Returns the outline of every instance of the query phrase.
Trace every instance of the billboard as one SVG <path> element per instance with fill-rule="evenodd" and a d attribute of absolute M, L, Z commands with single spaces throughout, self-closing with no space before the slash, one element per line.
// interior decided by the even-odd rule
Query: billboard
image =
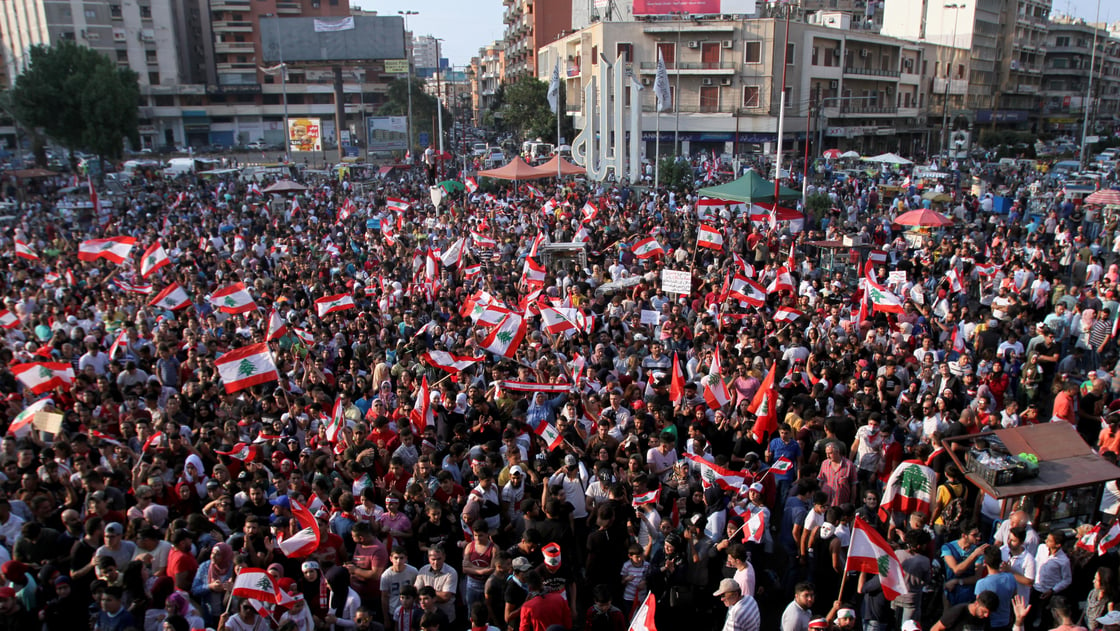
<path fill-rule="evenodd" d="M 403 16 L 353 16 L 348 18 L 330 20 L 296 17 L 261 17 L 260 22 L 260 36 L 263 61 L 270 65 L 279 62 L 316 62 L 361 61 L 406 58 Z"/>
<path fill-rule="evenodd" d="M 408 74 L 409 70 L 409 64 L 408 59 L 388 59 L 384 61 L 384 70 L 386 74 Z"/>
<path fill-rule="evenodd" d="M 317 118 L 294 118 L 289 120 L 288 138 L 291 152 L 315 152 L 322 151 L 321 132 L 321 120 Z"/>
<path fill-rule="evenodd" d="M 407 116 L 377 116 L 367 118 L 367 148 L 371 151 L 407 151 Z"/>
<path fill-rule="evenodd" d="M 692 14 L 751 15 L 757 12 L 756 0 L 633 0 L 633 15 L 668 15 L 679 12 Z"/>

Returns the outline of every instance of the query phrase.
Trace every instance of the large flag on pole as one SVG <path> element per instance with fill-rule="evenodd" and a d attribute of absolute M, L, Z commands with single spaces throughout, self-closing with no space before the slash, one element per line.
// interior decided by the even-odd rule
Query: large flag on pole
<path fill-rule="evenodd" d="M 547 99 L 552 113 L 558 113 L 559 103 L 560 79 L 560 60 L 558 56 L 555 64 L 552 73 L 547 94 Z"/>
<path fill-rule="evenodd" d="M 863 520 L 856 516 L 853 525 L 847 560 L 845 566 L 845 571 L 859 571 L 877 575 L 886 598 L 891 601 L 908 592 L 901 565 L 891 547 L 883 537 Z"/>
<path fill-rule="evenodd" d="M 663 112 L 668 111 L 673 107 L 672 100 L 672 96 L 667 71 L 661 50 L 659 48 L 658 55 L 657 66 L 653 91 L 656 98 L 656 108 L 658 112 Z"/>
<path fill-rule="evenodd" d="M 748 407 L 748 412 L 757 416 L 756 417 L 752 430 L 753 438 L 760 443 L 778 429 L 777 410 L 778 391 L 775 385 L 776 363 L 772 362 L 767 374 Z"/>

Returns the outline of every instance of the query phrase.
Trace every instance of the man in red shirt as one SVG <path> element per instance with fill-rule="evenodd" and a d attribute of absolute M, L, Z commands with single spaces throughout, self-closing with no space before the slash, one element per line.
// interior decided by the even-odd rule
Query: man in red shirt
<path fill-rule="evenodd" d="M 176 587 L 185 591 L 189 591 L 198 568 L 198 563 L 191 551 L 193 536 L 190 532 L 184 529 L 177 530 L 172 539 L 173 548 L 169 553 L 167 571 L 167 576 L 174 578 Z"/>
<path fill-rule="evenodd" d="M 571 609 L 562 592 L 543 593 L 542 583 L 540 575 L 535 572 L 530 572 L 526 577 L 526 586 L 530 596 L 522 606 L 520 612 L 520 624 L 519 631 L 545 631 L 553 625 L 559 625 L 565 629 L 572 628 L 572 620 Z"/>

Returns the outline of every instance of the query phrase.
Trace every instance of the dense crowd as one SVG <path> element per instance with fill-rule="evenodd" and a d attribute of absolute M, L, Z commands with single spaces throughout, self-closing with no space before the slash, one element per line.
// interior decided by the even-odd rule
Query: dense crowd
<path fill-rule="evenodd" d="M 1115 326 L 1120 288 L 1120 228 L 1114 215 L 1042 194 L 1037 173 L 1011 177 L 1012 209 L 1003 215 L 963 185 L 967 172 L 921 183 L 891 170 L 809 190 L 830 196 L 832 209 L 793 223 L 754 216 L 748 208 L 705 206 L 703 223 L 694 191 L 658 193 L 573 179 L 524 183 L 467 180 L 435 190 L 419 170 L 372 182 L 308 180 L 306 191 L 273 196 L 237 179 L 143 180 L 91 210 L 45 184 L 8 186 L 21 211 L 0 237 L 3 342 L 0 369 L 7 432 L 0 446 L 0 629 L 281 630 L 514 631 L 722 628 L 728 631 L 1043 629 L 1120 629 L 1116 552 L 1084 554 L 1065 531 L 1035 531 L 1036 505 L 1003 506 L 978 490 L 949 456 L 945 438 L 1037 423 L 1066 422 L 1112 463 L 1120 451 Z M 890 542 L 905 588 L 845 561 L 855 540 Z M 931 470 L 928 503 L 915 511 L 882 501 L 899 495 L 891 475 L 910 462 Z M 952 226 L 908 234 L 892 220 L 907 210 L 929 206 L 928 192 L 945 193 Z M 1120 508 L 1120 490 L 1110 481 L 1093 522 L 1107 531 Z M 691 271 L 690 294 L 666 293 L 661 269 Z M 815 244 L 848 237 L 857 256 L 838 263 Z"/>

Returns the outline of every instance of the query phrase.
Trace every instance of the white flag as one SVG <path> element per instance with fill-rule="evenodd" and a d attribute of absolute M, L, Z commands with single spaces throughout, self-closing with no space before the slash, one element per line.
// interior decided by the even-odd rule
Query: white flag
<path fill-rule="evenodd" d="M 668 76 L 662 52 L 659 49 L 655 80 L 653 88 L 657 106 L 657 111 L 662 112 L 669 111 L 673 106 Z"/>
<path fill-rule="evenodd" d="M 554 114 L 558 112 L 559 102 L 560 78 L 560 60 L 558 56 L 552 74 L 547 94 L 548 102 L 551 110 Z"/>

